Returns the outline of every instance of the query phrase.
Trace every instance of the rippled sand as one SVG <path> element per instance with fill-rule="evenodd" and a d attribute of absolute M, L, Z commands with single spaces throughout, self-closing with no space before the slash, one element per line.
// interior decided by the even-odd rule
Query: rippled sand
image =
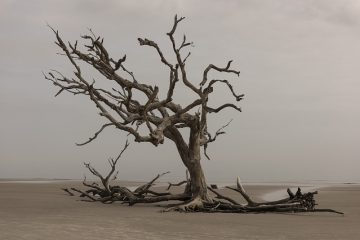
<path fill-rule="evenodd" d="M 360 239 L 360 185 L 345 185 L 322 188 L 317 198 L 321 208 L 331 208 L 345 212 L 344 216 L 326 213 L 298 214 L 228 214 L 188 213 L 160 213 L 161 208 L 151 205 L 138 205 L 131 207 L 120 204 L 112 204 L 90 203 L 78 201 L 79 198 L 66 195 L 60 188 L 67 186 L 79 186 L 79 182 L 62 181 L 38 183 L 30 182 L 0 182 L 0 240 L 37 240 L 41 239 L 70 240 L 85 239 L 89 240 L 134 239 L 257 239 Z M 266 193 L 273 192 L 286 187 L 276 186 L 245 186 L 249 193 L 260 198 Z M 124 183 L 128 186 L 136 183 Z M 228 194 L 235 194 L 226 190 Z"/>

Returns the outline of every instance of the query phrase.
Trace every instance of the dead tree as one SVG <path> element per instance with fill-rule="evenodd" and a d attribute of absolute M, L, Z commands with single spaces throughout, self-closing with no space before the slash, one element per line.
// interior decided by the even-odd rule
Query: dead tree
<path fill-rule="evenodd" d="M 218 136 L 225 133 L 223 130 L 229 123 L 225 125 L 212 135 L 208 128 L 208 114 L 216 114 L 229 107 L 240 112 L 240 108 L 231 102 L 227 102 L 219 106 L 209 106 L 209 99 L 217 86 L 223 84 L 238 103 L 245 95 L 236 93 L 230 81 L 223 79 L 211 79 L 210 73 L 214 71 L 233 74 L 238 77 L 240 72 L 231 68 L 232 60 L 228 61 L 226 65 L 221 67 L 210 64 L 204 69 L 202 77 L 197 84 L 189 79 L 186 69 L 186 62 L 191 52 L 184 52 L 193 43 L 188 41 L 185 34 L 180 42 L 175 41 L 175 33 L 179 24 L 184 18 L 175 16 L 173 24 L 167 35 L 171 44 L 175 62 L 171 62 L 155 41 L 145 38 L 138 38 L 139 45 L 153 48 L 158 55 L 161 63 L 165 65 L 169 73 L 168 86 L 165 98 L 159 98 L 159 87 L 142 83 L 125 65 L 126 55 L 117 60 L 112 57 L 105 47 L 103 38 L 96 36 L 90 29 L 90 34 L 80 37 L 88 43 L 80 47 L 77 41 L 73 43 L 65 43 L 57 31 L 52 29 L 56 36 L 56 44 L 75 69 L 73 77 L 67 77 L 57 71 L 51 71 L 45 74 L 45 78 L 61 89 L 54 96 L 66 91 L 76 95 L 86 95 L 100 111 L 100 115 L 106 119 L 107 123 L 101 126 L 97 132 L 85 142 L 77 145 L 82 145 L 92 142 L 106 128 L 111 126 L 125 132 L 134 137 L 135 142 L 147 142 L 157 146 L 167 139 L 173 142 L 176 146 L 181 159 L 189 173 L 189 181 L 187 181 L 187 192 L 179 196 L 169 195 L 158 196 L 150 198 L 137 198 L 129 194 L 128 199 L 132 204 L 139 202 L 154 202 L 178 199 L 191 199 L 191 201 L 177 209 L 201 209 L 209 203 L 211 207 L 215 202 L 209 193 L 201 164 L 201 147 L 204 151 L 204 155 L 208 158 L 206 151 L 208 145 L 216 140 Z M 183 84 L 194 93 L 195 98 L 190 104 L 183 106 L 173 102 L 173 94 L 178 84 Z M 83 64 L 93 67 L 107 80 L 115 85 L 107 89 L 99 87 L 96 80 L 90 80 L 86 78 L 82 71 Z M 190 133 L 187 141 L 179 130 L 184 128 L 188 129 Z M 99 175 L 88 165 L 88 169 L 95 175 Z M 136 97 L 140 92 L 146 99 Z M 101 181 L 106 183 L 107 179 L 100 177 Z M 105 190 L 109 192 L 108 187 L 104 184 Z"/>

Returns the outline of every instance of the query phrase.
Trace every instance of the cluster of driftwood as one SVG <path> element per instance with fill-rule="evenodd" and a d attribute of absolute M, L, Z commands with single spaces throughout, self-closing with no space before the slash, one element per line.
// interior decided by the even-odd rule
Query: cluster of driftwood
<path fill-rule="evenodd" d="M 127 141 L 125 146 L 116 159 L 109 159 L 111 169 L 105 178 L 93 167 L 89 163 L 85 163 L 85 166 L 92 174 L 100 179 L 101 184 L 94 182 L 90 184 L 84 178 L 83 185 L 89 189 L 83 190 L 75 188 L 63 188 L 63 190 L 73 197 L 75 192 L 79 193 L 83 201 L 108 203 L 119 202 L 126 203 L 131 206 L 138 203 L 155 203 L 167 201 L 180 201 L 180 203 L 168 204 L 164 211 L 207 212 L 238 213 L 284 212 L 329 212 L 341 214 L 344 213 L 329 209 L 317 209 L 314 197 L 317 192 L 302 193 L 300 187 L 295 194 L 289 188 L 287 189 L 288 197 L 277 201 L 261 202 L 254 201 L 246 192 L 242 185 L 238 176 L 236 187 L 227 186 L 226 188 L 234 191 L 240 194 L 246 202 L 246 204 L 241 203 L 223 194 L 218 190 L 216 185 L 208 186 L 208 190 L 213 193 L 210 199 L 205 201 L 197 196 L 193 196 L 191 192 L 191 181 L 187 175 L 186 180 L 175 184 L 170 182 L 165 192 L 159 192 L 151 189 L 159 178 L 169 172 L 159 174 L 150 181 L 138 187 L 132 191 L 128 188 L 124 186 L 110 185 L 110 181 L 116 179 L 118 172 L 115 173 L 117 163 L 122 154 L 129 145 Z M 174 194 L 169 191 L 172 186 L 179 186 L 185 185 L 183 193 Z"/>

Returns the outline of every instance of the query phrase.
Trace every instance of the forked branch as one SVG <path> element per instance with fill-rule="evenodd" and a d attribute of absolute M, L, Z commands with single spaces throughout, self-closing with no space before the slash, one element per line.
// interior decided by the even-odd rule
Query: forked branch
<path fill-rule="evenodd" d="M 202 86 L 207 82 L 208 78 L 208 74 L 211 69 L 213 69 L 219 72 L 224 72 L 236 74 L 238 76 L 240 75 L 240 71 L 238 71 L 231 69 L 230 68 L 232 61 L 231 59 L 224 68 L 218 67 L 212 64 L 209 64 L 207 68 L 204 71 L 203 75 L 203 79 L 201 83 L 200 82 L 200 86 Z"/>

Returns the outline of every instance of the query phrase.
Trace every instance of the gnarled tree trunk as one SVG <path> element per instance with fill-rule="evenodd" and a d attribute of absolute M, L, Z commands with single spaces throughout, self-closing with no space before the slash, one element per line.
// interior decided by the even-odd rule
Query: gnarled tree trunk
<path fill-rule="evenodd" d="M 182 160 L 190 175 L 191 193 L 192 198 L 197 197 L 204 201 L 208 202 L 212 202 L 211 198 L 209 197 L 207 189 L 207 185 L 204 173 L 201 164 L 201 151 L 200 153 L 201 145 L 201 132 L 199 128 L 199 123 L 197 118 L 194 125 L 196 126 L 191 127 L 189 141 L 187 145 L 183 140 L 183 138 L 176 134 L 180 133 L 175 129 L 175 136 L 178 136 L 178 138 L 172 138 L 176 145 L 180 156 Z"/>
<path fill-rule="evenodd" d="M 199 197 L 203 200 L 208 202 L 212 201 L 208 194 L 207 190 L 207 186 L 205 176 L 201 165 L 200 160 L 195 160 L 188 168 L 189 174 L 190 172 L 191 188 L 191 192 L 193 197 Z"/>

